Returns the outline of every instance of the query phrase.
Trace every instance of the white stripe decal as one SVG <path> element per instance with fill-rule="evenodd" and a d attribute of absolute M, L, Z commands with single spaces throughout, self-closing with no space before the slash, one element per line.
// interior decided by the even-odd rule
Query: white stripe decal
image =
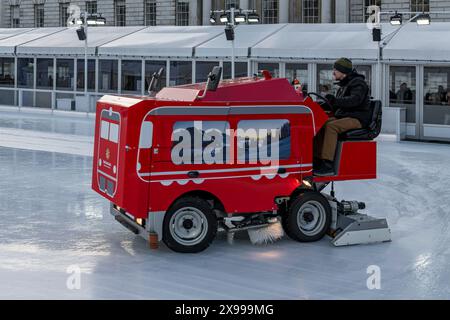
<path fill-rule="evenodd" d="M 241 178 L 252 177 L 255 175 L 244 175 L 240 176 L 232 176 L 214 177 L 202 178 L 202 180 L 211 180 L 226 179 Z M 307 173 L 312 172 L 312 169 L 305 171 L 288 172 L 287 175 L 301 173 Z M 170 180 L 165 179 L 167 180 L 155 180 L 147 181 L 152 183 L 155 182 L 176 182 L 176 180 Z M 191 181 L 198 180 L 198 178 L 194 179 L 182 179 L 185 181 Z M 270 176 L 273 174 L 261 174 L 261 176 Z"/>
<path fill-rule="evenodd" d="M 261 170 L 261 171 L 270 170 L 277 170 L 280 168 L 299 168 L 310 167 L 313 165 L 311 164 L 304 164 L 290 165 L 275 167 L 250 167 L 244 168 L 228 169 L 196 170 L 184 171 L 160 172 L 140 173 L 138 174 L 142 177 L 154 176 L 171 175 L 187 175 L 191 171 L 197 171 L 199 174 L 214 173 L 239 172 Z"/>
<path fill-rule="evenodd" d="M 117 181 L 116 178 L 113 177 L 107 174 L 102 171 L 97 169 L 97 172 L 100 173 L 105 176 L 108 177 L 108 178 L 114 180 L 112 181 Z"/>

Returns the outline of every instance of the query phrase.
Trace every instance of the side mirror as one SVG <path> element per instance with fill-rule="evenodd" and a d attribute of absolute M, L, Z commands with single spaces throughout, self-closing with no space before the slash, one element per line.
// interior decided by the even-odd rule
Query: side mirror
<path fill-rule="evenodd" d="M 153 73 L 152 78 L 149 85 L 148 90 L 149 95 L 152 96 L 152 94 L 160 90 L 160 80 L 164 71 L 164 68 L 160 68 L 158 72 Z"/>
<path fill-rule="evenodd" d="M 222 68 L 218 66 L 215 66 L 211 72 L 209 73 L 208 78 L 206 89 L 206 91 L 216 91 L 220 82 L 221 77 L 222 73 Z"/>

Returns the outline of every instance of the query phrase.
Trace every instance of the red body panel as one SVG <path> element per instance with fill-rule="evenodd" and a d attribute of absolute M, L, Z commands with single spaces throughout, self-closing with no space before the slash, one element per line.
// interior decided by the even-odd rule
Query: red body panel
<path fill-rule="evenodd" d="M 98 101 L 95 134 L 95 147 L 92 186 L 95 191 L 137 218 L 147 218 L 149 212 L 166 211 L 177 198 L 191 191 L 209 192 L 221 201 L 227 213 L 241 213 L 276 211 L 275 198 L 290 196 L 301 184 L 304 177 L 312 175 L 313 138 L 328 118 L 325 112 L 313 101 L 298 94 L 286 79 L 242 79 L 223 83 L 216 92 L 208 92 L 203 99 L 196 99 L 197 95 L 202 94 L 204 85 L 193 85 L 163 89 L 156 98 L 140 97 L 132 98 L 112 96 L 106 96 Z M 205 123 L 210 122 L 217 126 L 223 123 L 231 133 L 225 152 L 233 161 L 222 164 L 174 164 L 172 154 L 174 143 L 172 137 L 176 125 L 180 123 L 195 123 L 193 121 Z M 235 158 L 237 153 L 237 138 L 234 133 L 240 121 L 273 121 L 288 124 L 290 151 L 273 169 L 269 164 L 237 163 Z M 375 178 L 376 173 L 376 143 L 372 142 L 344 143 L 338 178 L 347 179 Z M 110 148 L 110 156 L 117 151 L 116 192 L 108 194 L 102 190 L 98 177 L 102 175 L 98 162 L 106 156 L 106 148 Z M 120 116 L 119 138 L 113 153 L 113 145 L 101 138 L 102 114 L 116 114 Z M 351 158 L 354 154 L 361 155 L 365 160 Z M 146 136 L 152 136 L 151 142 L 145 140 Z M 190 176 L 194 171 L 199 176 Z"/>

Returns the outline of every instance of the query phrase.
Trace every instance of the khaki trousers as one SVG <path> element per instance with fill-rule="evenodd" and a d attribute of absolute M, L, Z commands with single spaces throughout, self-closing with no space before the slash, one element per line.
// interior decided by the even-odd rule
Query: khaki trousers
<path fill-rule="evenodd" d="M 325 160 L 334 161 L 338 136 L 340 134 L 350 130 L 363 128 L 360 121 L 354 118 L 350 118 L 345 118 L 339 119 L 333 118 L 329 118 L 322 128 L 316 136 L 314 140 L 314 157 Z"/>

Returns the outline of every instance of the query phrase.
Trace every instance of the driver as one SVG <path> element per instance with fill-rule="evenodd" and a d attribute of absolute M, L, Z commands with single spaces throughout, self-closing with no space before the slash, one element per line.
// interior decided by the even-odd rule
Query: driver
<path fill-rule="evenodd" d="M 338 136 L 340 134 L 353 129 L 359 129 L 368 125 L 370 120 L 369 101 L 369 89 L 364 76 L 357 73 L 353 66 L 352 61 L 346 58 L 340 58 L 334 64 L 333 77 L 339 87 L 336 96 L 329 94 L 325 96 L 334 111 L 334 117 L 329 118 L 317 135 L 314 140 L 314 155 L 315 159 L 314 174 L 318 176 L 323 176 L 334 175 L 334 160 Z"/>

